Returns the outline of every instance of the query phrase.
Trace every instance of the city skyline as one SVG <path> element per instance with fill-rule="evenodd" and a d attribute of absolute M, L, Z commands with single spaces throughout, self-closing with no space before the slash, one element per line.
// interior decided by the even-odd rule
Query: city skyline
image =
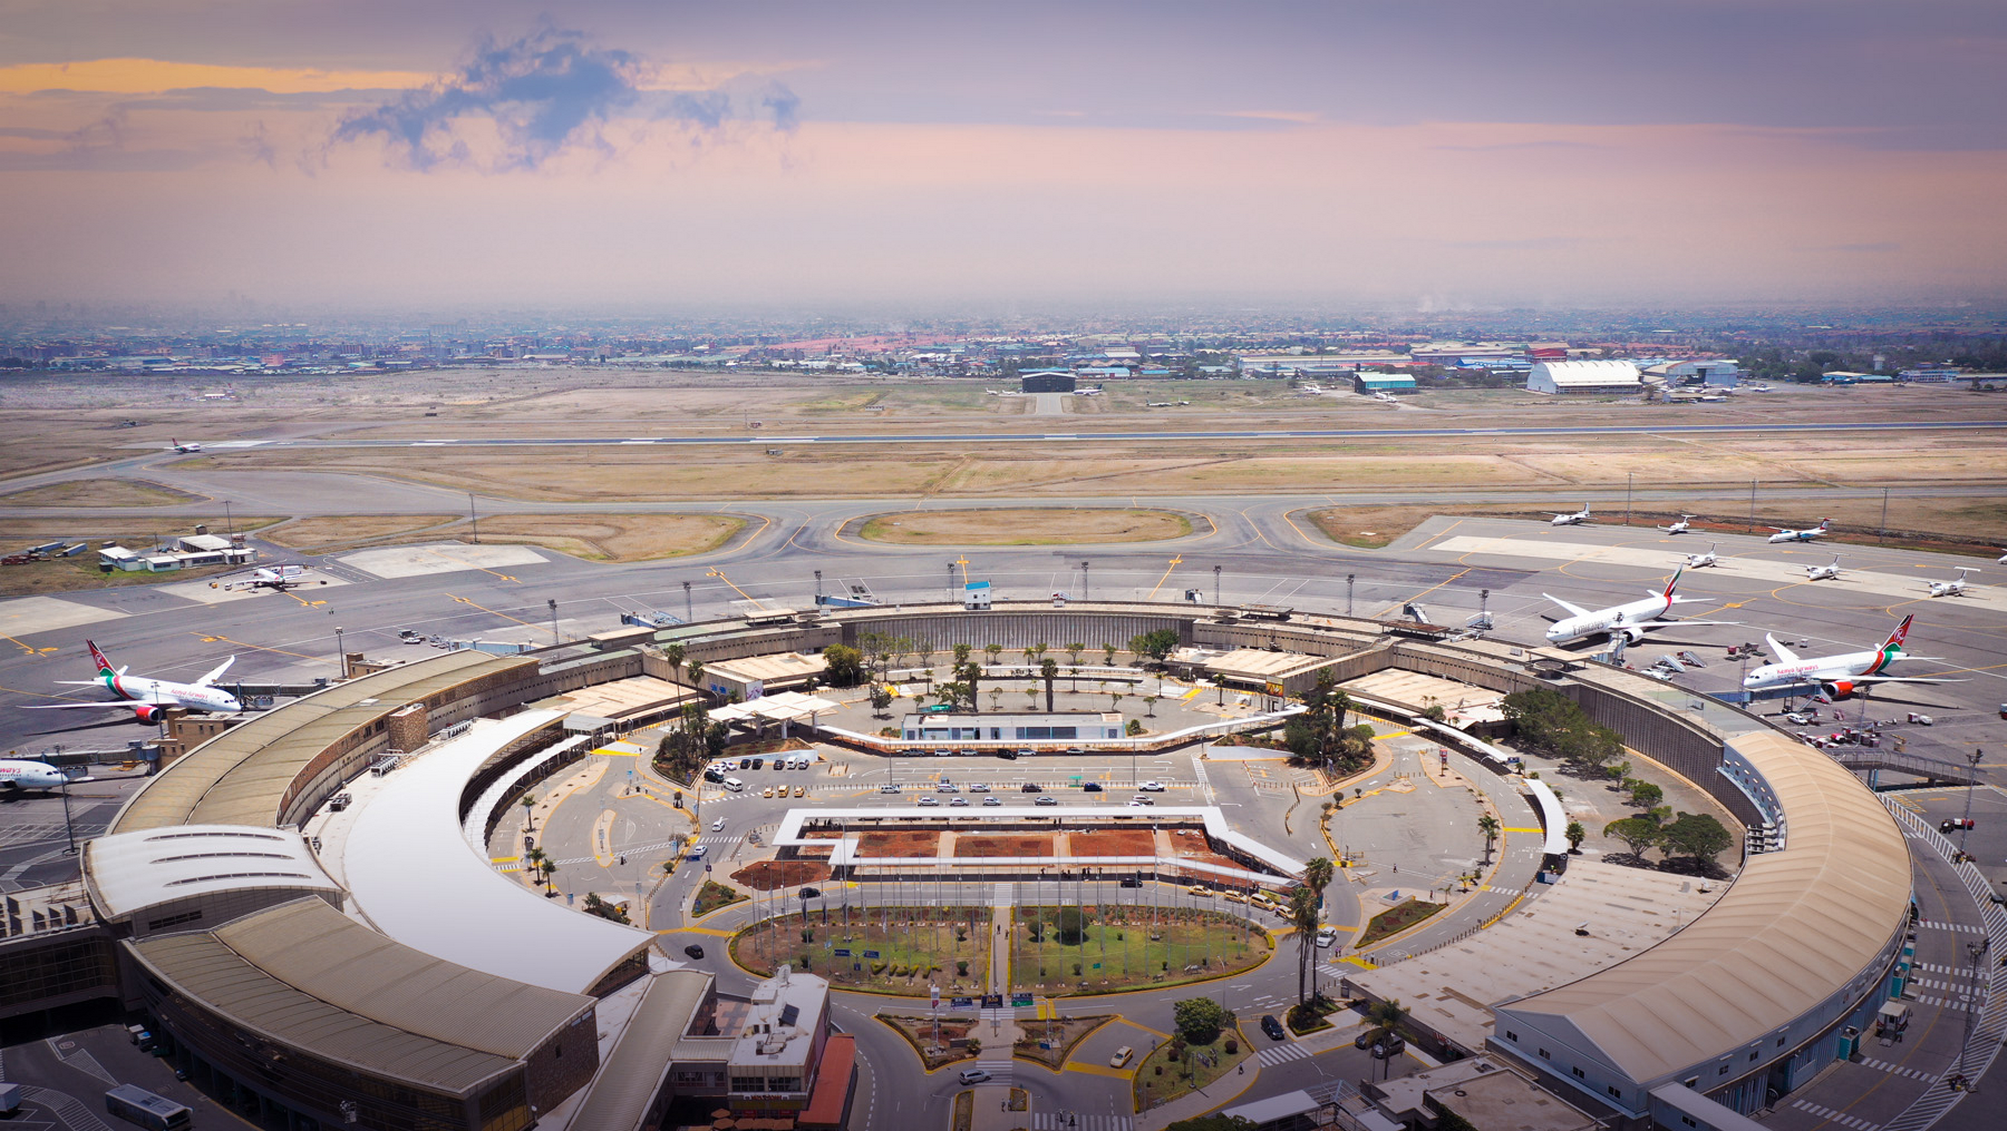
<path fill-rule="evenodd" d="M 657 7 L 446 3 L 293 8 L 245 3 L 20 5 L 0 42 L 0 226 L 12 263 L 0 301 L 421 307 L 712 307 L 1042 310 L 1112 304 L 1264 304 L 1409 310 L 1778 304 L 1987 304 L 2007 295 L 2007 223 L 1993 206 L 2007 188 L 2007 82 L 1997 66 L 2007 13 L 1975 2 L 1905 6 L 1785 2 L 1636 9 L 1603 5 L 1034 5 L 968 10 L 909 5 Z"/>

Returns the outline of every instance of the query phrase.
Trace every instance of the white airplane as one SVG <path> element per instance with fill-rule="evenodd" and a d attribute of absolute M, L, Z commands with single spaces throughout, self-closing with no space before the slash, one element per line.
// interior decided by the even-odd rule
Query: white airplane
<path fill-rule="evenodd" d="M 1384 391 L 1376 391 L 1373 395 L 1375 399 L 1381 402 L 1391 404 L 1399 404 L 1399 399 L 1394 395 Z"/>
<path fill-rule="evenodd" d="M 1719 543 L 1711 543 L 1709 551 L 1705 553 L 1686 554 L 1685 568 L 1702 568 L 1718 566 L 1717 549 Z"/>
<path fill-rule="evenodd" d="M 1881 674 L 1897 660 L 1913 658 L 1901 648 L 1914 617 L 1907 615 L 1878 649 L 1815 658 L 1801 659 L 1769 633 L 1765 640 L 1778 662 L 1753 669 L 1743 678 L 1743 687 L 1754 695 L 1795 695 L 1811 690 L 1818 702 L 1831 702 L 1851 696 L 1856 689 L 1880 683 L 1913 683 L 1920 684 L 1964 682 L 1960 680 L 1913 677 L 1895 677 Z"/>
<path fill-rule="evenodd" d="M 93 642 L 86 640 L 90 654 L 98 666 L 98 678 L 85 681 L 57 681 L 63 685 L 86 686 L 102 684 L 120 698 L 113 701 L 76 702 L 30 706 L 25 709 L 131 709 L 137 722 L 151 724 L 157 722 L 168 708 L 179 707 L 197 711 L 230 713 L 242 710 L 240 702 L 233 696 L 211 685 L 234 663 L 234 655 L 192 684 L 138 677 L 126 677 L 126 668 L 115 669 Z"/>
<path fill-rule="evenodd" d="M 199 442 L 182 443 L 176 439 L 171 439 L 171 443 L 175 451 L 179 453 L 200 453 L 203 449 Z"/>
<path fill-rule="evenodd" d="M 1840 576 L 1839 555 L 1836 554 L 1832 562 L 1826 565 L 1805 567 L 1809 581 L 1836 579 Z"/>
<path fill-rule="evenodd" d="M 1809 542 L 1828 533 L 1829 520 L 1823 518 L 1817 527 L 1803 529 L 1771 528 L 1777 532 L 1768 538 L 1768 543 Z"/>
<path fill-rule="evenodd" d="M 2007 553 L 2003 553 L 2002 557 L 1996 560 L 1996 564 L 2007 564 Z"/>
<path fill-rule="evenodd" d="M 1663 592 L 1644 599 L 1597 610 L 1589 610 L 1547 594 L 1542 595 L 1569 612 L 1569 616 L 1554 623 L 1545 634 L 1549 644 L 1561 644 L 1591 636 L 1624 634 L 1632 644 L 1640 642 L 1647 630 L 1673 626 L 1734 624 L 1734 622 L 1684 620 L 1667 622 L 1658 619 L 1668 613 L 1673 605 L 1686 599 L 1674 596 L 1684 566 L 1668 582 Z"/>
<path fill-rule="evenodd" d="M 1668 526 L 1659 528 L 1664 532 L 1675 535 L 1690 532 L 1690 519 L 1696 516 L 1689 514 L 1682 514 L 1680 519 Z"/>
<path fill-rule="evenodd" d="M 268 567 L 263 567 L 244 573 L 230 575 L 210 582 L 210 587 L 230 591 L 247 588 L 266 588 L 285 593 L 289 588 L 308 583 L 300 580 L 308 571 L 309 567 L 296 564 L 278 564 Z M 324 586 L 328 582 L 323 579 L 317 583 Z"/>
<path fill-rule="evenodd" d="M 1978 570 L 1972 567 L 1959 567 L 1957 571 L 1959 575 L 1956 579 L 1930 583 L 1928 587 L 1928 596 L 1932 598 L 1964 595 L 1967 588 L 1967 574 Z"/>
<path fill-rule="evenodd" d="M 1589 505 L 1585 503 L 1584 507 L 1579 512 L 1565 513 L 1556 513 L 1549 524 L 1555 526 L 1561 526 L 1577 524 L 1587 522 L 1591 517 L 1591 510 Z"/>
<path fill-rule="evenodd" d="M 96 780 L 88 776 L 71 778 L 56 767 L 39 761 L 0 759 L 0 798 L 10 799 L 25 790 L 50 790 L 72 783 Z"/>

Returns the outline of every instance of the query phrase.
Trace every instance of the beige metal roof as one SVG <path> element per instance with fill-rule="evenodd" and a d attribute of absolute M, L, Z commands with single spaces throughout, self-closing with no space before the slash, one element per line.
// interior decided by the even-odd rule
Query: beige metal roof
<path fill-rule="evenodd" d="M 1905 842 L 1893 819 L 1851 773 L 1822 754 L 1773 731 L 1737 735 L 1730 741 L 1771 785 L 1787 819 L 1786 848 L 1751 857 L 1722 900 L 1683 930 L 1640 955 L 1575 982 L 1498 1008 L 1500 1018 L 1523 1014 L 1554 1031 L 1574 1030 L 1584 1049 L 1595 1048 L 1633 1081 L 1649 1084 L 1736 1052 L 1800 1017 L 1864 970 L 1907 922 L 1911 874 Z"/>
<path fill-rule="evenodd" d="M 85 844 L 84 871 L 105 917 L 121 920 L 160 903 L 246 889 L 282 889 L 270 899 L 281 900 L 284 890 L 320 890 L 339 896 L 340 888 L 327 876 L 298 833 L 270 828 L 211 826 L 185 826 L 101 836 Z"/>
<path fill-rule="evenodd" d="M 508 1069 L 556 1032 L 593 1010 L 593 998 L 522 985 L 444 962 L 390 941 L 315 899 L 290 903 L 211 932 L 158 936 L 125 943 L 155 976 L 241 1026 L 317 1056 L 436 1090 L 463 1094 Z"/>
<path fill-rule="evenodd" d="M 278 823 L 289 788 L 310 760 L 355 729 L 456 684 L 536 661 L 460 650 L 337 684 L 242 724 L 204 743 L 168 767 L 126 802 L 108 831 L 116 833 L 191 823 L 270 826 Z"/>
<path fill-rule="evenodd" d="M 713 975 L 688 968 L 668 972 L 655 977 L 614 1046 L 570 1125 L 600 1131 L 622 1131 L 639 1126 L 679 1040 L 709 991 Z"/>

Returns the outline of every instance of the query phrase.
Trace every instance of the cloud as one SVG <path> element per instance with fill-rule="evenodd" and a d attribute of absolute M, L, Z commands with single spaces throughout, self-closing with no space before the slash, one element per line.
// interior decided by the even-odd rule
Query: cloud
<path fill-rule="evenodd" d="M 496 161 L 499 168 L 534 168 L 562 150 L 575 146 L 608 149 L 599 128 L 621 109 L 635 102 L 641 61 L 626 51 L 588 46 L 580 33 L 547 26 L 507 44 L 485 38 L 458 74 L 378 106 L 348 114 L 335 129 L 332 140 L 338 144 L 380 135 L 417 170 L 469 159 L 470 149 L 454 130 L 459 120 L 485 118 L 493 122 L 503 148 Z"/>
<path fill-rule="evenodd" d="M 145 94 L 199 87 L 256 89 L 278 93 L 305 93 L 357 89 L 407 89 L 430 81 L 433 76 L 405 71 L 347 71 L 316 68 L 247 66 L 188 63 L 142 58 L 111 58 L 73 62 L 21 64 L 0 67 L 0 93 L 30 93 L 59 90 L 122 94 Z"/>

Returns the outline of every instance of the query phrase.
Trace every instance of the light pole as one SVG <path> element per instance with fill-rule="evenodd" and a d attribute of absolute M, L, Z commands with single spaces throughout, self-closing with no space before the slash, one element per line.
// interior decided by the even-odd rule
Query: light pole
<path fill-rule="evenodd" d="M 686 623 L 694 621 L 694 616 L 692 606 L 692 583 L 687 580 L 683 580 L 682 585 L 685 594 L 686 608 Z"/>
<path fill-rule="evenodd" d="M 1082 600 L 1086 601 L 1090 600 L 1089 578 L 1089 572 L 1090 561 L 1082 560 L 1080 567 L 1082 574 Z"/>
<path fill-rule="evenodd" d="M 1347 616 L 1352 617 L 1354 612 L 1353 598 L 1355 575 L 1347 573 L 1346 577 L 1347 591 Z"/>
<path fill-rule="evenodd" d="M 336 626 L 335 631 L 337 638 L 337 648 L 339 679 L 346 679 L 348 674 L 348 666 L 343 641 L 343 635 L 344 629 L 340 626 Z"/>
<path fill-rule="evenodd" d="M 822 583 L 823 575 L 821 569 L 813 570 L 815 581 L 815 590 L 816 604 L 820 607 L 823 593 Z"/>
<path fill-rule="evenodd" d="M 1634 471 L 1627 471 L 1627 485 L 1626 504 L 1625 525 L 1629 526 L 1632 522 L 1632 487 L 1634 476 Z"/>
<path fill-rule="evenodd" d="M 1221 575 L 1223 567 L 1217 564 L 1212 567 L 1215 578 L 1215 601 L 1216 607 L 1222 603 L 1220 592 L 1220 585 Z"/>
<path fill-rule="evenodd" d="M 557 608 L 557 601 L 551 597 L 547 602 L 551 620 L 554 644 L 562 641 L 558 631 Z"/>
<path fill-rule="evenodd" d="M 1966 844 L 1972 822 L 1970 818 L 1973 791 L 1977 776 L 1977 767 L 1982 758 L 1983 748 L 1976 748 L 1969 758 L 1971 770 L 1968 780 L 1968 787 L 1963 818 L 1960 829 L 1959 854 L 1960 859 L 1969 859 L 1969 855 L 1966 851 Z"/>
<path fill-rule="evenodd" d="M 78 849 L 75 840 L 71 814 L 68 786 L 67 773 L 61 791 L 62 796 L 68 846 L 65 851 L 65 855 L 76 856 Z M 59 743 L 55 748 L 56 755 L 60 757 L 62 748 Z"/>
<path fill-rule="evenodd" d="M 472 536 L 471 540 L 473 544 L 479 544 L 478 529 L 478 518 L 474 493 L 469 492 L 470 521 L 472 526 Z"/>
<path fill-rule="evenodd" d="M 1951 1076 L 1953 1088 L 1970 1090 L 1972 1086 L 1965 1073 L 1967 1055 L 1976 1024 L 1977 1004 L 1982 998 L 1984 990 L 1980 978 L 1980 961 L 1990 947 L 1990 938 L 1965 943 L 1971 959 L 1972 981 L 1965 994 L 1965 1028 L 1955 1072 Z"/>
<path fill-rule="evenodd" d="M 954 577 L 955 563 L 951 561 L 946 564 L 947 575 L 946 580 L 946 593 L 947 599 L 951 604 L 954 599 Z"/>

